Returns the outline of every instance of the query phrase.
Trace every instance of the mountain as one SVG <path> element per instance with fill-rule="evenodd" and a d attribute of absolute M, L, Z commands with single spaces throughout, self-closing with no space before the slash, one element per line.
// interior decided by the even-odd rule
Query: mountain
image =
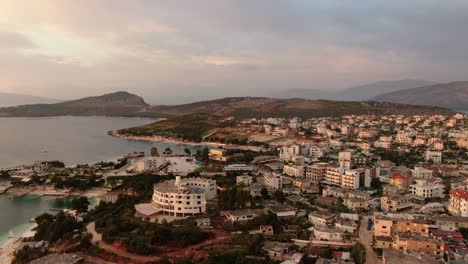
<path fill-rule="evenodd" d="M 468 109 L 468 82 L 449 82 L 451 83 L 439 84 L 398 91 L 377 96 L 373 100 L 380 101 L 419 105 L 430 105 L 444 107 L 454 109 Z"/>
<path fill-rule="evenodd" d="M 85 115 L 126 116 L 145 116 L 144 112 L 149 106 L 141 97 L 125 92 L 114 92 L 116 93 L 107 94 L 100 96 L 92 97 L 88 97 L 81 99 L 52 104 L 38 104 L 24 105 L 12 107 L 0 108 L 0 116 L 52 116 L 75 115 Z"/>
<path fill-rule="evenodd" d="M 7 107 L 20 105 L 31 104 L 45 104 L 56 103 L 60 101 L 58 100 L 52 99 L 34 96 L 10 93 L 0 93 L 0 107 Z"/>
<path fill-rule="evenodd" d="M 369 84 L 362 85 L 348 88 L 337 93 L 337 97 L 333 98 L 336 100 L 357 101 L 368 100 L 382 94 L 393 92 L 401 90 L 419 87 L 437 84 L 435 82 L 420 80 L 404 79 L 406 80 L 386 81 L 381 81 Z"/>
<path fill-rule="evenodd" d="M 161 117 L 181 116 L 195 114 L 207 114 L 219 116 L 234 116 L 239 118 L 280 117 L 298 117 L 305 118 L 325 116 L 335 117 L 350 114 L 435 114 L 448 114 L 452 111 L 441 107 L 405 105 L 383 102 L 350 102 L 322 100 L 312 100 L 295 98 L 289 99 L 280 99 L 261 97 L 234 97 L 170 106 L 166 105 L 150 106 L 140 97 L 126 92 L 116 92 L 116 93 L 53 104 L 46 104 L 26 105 L 14 107 L 0 108 L 0 116 L 51 116 L 74 115 L 86 116 L 91 115 L 116 116 Z"/>
<path fill-rule="evenodd" d="M 348 101 L 365 101 L 381 94 L 412 88 L 413 88 L 436 84 L 435 82 L 420 80 L 405 79 L 403 80 L 385 81 L 381 81 L 363 85 L 356 86 L 336 91 L 336 90 L 305 89 L 291 89 L 284 91 L 278 92 L 274 95 L 279 98 L 294 98 L 317 99 Z"/>

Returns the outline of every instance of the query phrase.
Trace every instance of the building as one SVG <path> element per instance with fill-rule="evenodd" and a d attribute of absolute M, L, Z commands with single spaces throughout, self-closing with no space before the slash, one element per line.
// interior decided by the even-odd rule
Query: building
<path fill-rule="evenodd" d="M 339 166 L 339 167 L 343 168 L 347 170 L 350 170 L 352 165 L 352 153 L 348 151 L 342 151 L 344 152 L 339 152 L 338 156 Z"/>
<path fill-rule="evenodd" d="M 411 174 L 413 178 L 431 178 L 433 174 L 432 170 L 426 169 L 422 167 L 415 167 L 415 168 L 411 170 Z"/>
<path fill-rule="evenodd" d="M 231 222 L 231 223 L 244 222 L 249 221 L 256 217 L 257 215 L 253 210 L 247 209 L 243 209 L 241 210 L 237 210 L 227 211 L 225 217 L 226 215 L 227 220 Z"/>
<path fill-rule="evenodd" d="M 411 175 L 405 173 L 397 172 L 395 173 L 393 173 L 389 178 L 389 184 L 395 186 L 399 188 L 408 188 L 412 181 L 412 179 Z"/>
<path fill-rule="evenodd" d="M 443 198 L 445 197 L 444 190 L 445 192 L 445 187 L 441 181 L 435 181 L 433 180 L 437 178 L 433 178 L 429 179 L 419 179 L 415 181 L 416 183 L 409 186 L 409 191 L 414 195 L 425 198 Z"/>
<path fill-rule="evenodd" d="M 282 189 L 283 185 L 282 177 L 281 176 L 277 176 L 273 174 L 266 174 L 264 177 L 264 182 L 266 186 L 271 188 L 275 190 Z"/>
<path fill-rule="evenodd" d="M 226 162 L 227 160 L 227 151 L 224 149 L 223 149 L 214 148 L 209 150 L 209 159 L 217 161 Z"/>
<path fill-rule="evenodd" d="M 329 165 L 328 163 L 320 162 L 322 163 L 317 163 L 310 166 L 305 167 L 305 175 L 307 180 L 318 183 L 321 182 L 327 169 L 328 169 Z"/>
<path fill-rule="evenodd" d="M 225 172 L 226 171 L 253 171 L 253 166 L 244 164 L 231 164 L 224 167 Z"/>
<path fill-rule="evenodd" d="M 187 174 L 195 171 L 199 167 L 195 159 L 189 157 L 167 156 L 162 157 L 143 157 L 139 158 L 131 159 L 128 165 L 124 167 L 127 172 L 134 172 L 139 173 L 147 171 L 165 173 L 171 173 L 179 175 L 187 175 Z"/>
<path fill-rule="evenodd" d="M 442 163 L 442 152 L 440 151 L 427 150 L 425 154 L 425 161 L 428 162 L 432 162 L 436 164 L 438 164 Z"/>
<path fill-rule="evenodd" d="M 468 228 L 468 217 L 456 216 L 438 216 L 435 218 L 436 224 L 436 225 L 445 230 L 457 230 L 461 228 Z"/>
<path fill-rule="evenodd" d="M 360 198 L 349 198 L 344 200 L 344 205 L 351 210 L 352 210 L 355 212 L 361 212 L 367 209 L 368 207 L 368 205 L 367 200 Z"/>
<path fill-rule="evenodd" d="M 387 212 L 398 212 L 413 208 L 413 204 L 412 199 L 406 196 L 394 195 L 392 196 L 385 196 L 381 197 L 381 207 L 382 211 Z"/>
<path fill-rule="evenodd" d="M 341 186 L 342 188 L 351 189 L 358 189 L 362 187 L 370 187 L 371 180 L 370 177 L 370 171 L 365 169 L 354 169 L 356 170 L 351 170 L 345 171 L 342 175 L 342 181 Z"/>
<path fill-rule="evenodd" d="M 323 183 L 328 185 L 337 186 L 347 189 L 358 189 L 362 187 L 370 187 L 370 171 L 365 169 L 346 170 L 340 167 L 341 168 L 328 168 L 325 173 Z"/>
<path fill-rule="evenodd" d="M 308 219 L 310 222 L 316 226 L 327 226 L 333 224 L 334 220 L 336 219 L 337 215 L 326 212 L 321 212 L 323 213 L 317 212 L 313 212 L 309 214 Z"/>
<path fill-rule="evenodd" d="M 337 186 L 341 186 L 342 180 L 342 174 L 344 173 L 344 169 L 342 168 L 328 168 L 325 173 L 323 180 L 323 183 L 328 185 Z"/>
<path fill-rule="evenodd" d="M 304 166 L 297 166 L 285 165 L 283 168 L 283 173 L 289 176 L 294 177 L 302 178 L 306 175 L 305 174 Z"/>
<path fill-rule="evenodd" d="M 248 175 L 239 175 L 241 176 L 236 176 L 236 185 L 239 186 L 249 186 L 253 184 L 253 177 Z"/>
<path fill-rule="evenodd" d="M 288 244 L 274 241 L 266 241 L 262 249 L 265 250 L 270 259 L 274 260 L 275 261 L 283 261 L 285 256 L 288 252 L 289 250 L 289 246 Z"/>
<path fill-rule="evenodd" d="M 377 215 L 374 219 L 374 233 L 375 237 L 392 237 L 393 231 L 393 227 L 394 219 L 386 216 L 381 215 Z"/>
<path fill-rule="evenodd" d="M 171 180 L 160 183 L 154 185 L 154 191 L 151 204 L 155 210 L 156 210 L 160 213 L 171 215 L 178 217 L 184 217 L 202 214 L 206 212 L 206 201 L 216 197 L 216 182 L 210 179 L 194 178 L 181 179 L 181 177 L 177 176 L 175 181 Z"/>
<path fill-rule="evenodd" d="M 468 191 L 457 189 L 450 192 L 450 199 L 448 209 L 450 213 L 457 216 L 468 217 Z"/>
<path fill-rule="evenodd" d="M 394 237 L 393 246 L 394 249 L 417 253 L 424 253 L 431 256 L 439 258 L 443 256 L 444 250 L 444 242 L 441 240 L 433 239 L 425 237 L 415 235 L 413 236 L 407 233 L 399 233 Z"/>
<path fill-rule="evenodd" d="M 329 228 L 325 226 L 314 226 L 308 229 L 312 231 L 313 231 L 312 239 L 314 240 L 323 241 L 343 241 L 344 239 L 343 235 L 343 231 L 332 228 Z"/>
<path fill-rule="evenodd" d="M 288 218 L 289 217 L 295 217 L 297 213 L 297 210 L 294 208 L 288 205 L 284 204 L 271 204 L 273 205 L 269 205 L 265 206 L 265 210 L 277 216 L 278 217 Z"/>
<path fill-rule="evenodd" d="M 413 235 L 417 235 L 425 237 L 429 237 L 429 233 L 430 223 L 429 221 L 421 220 L 410 220 L 400 219 L 394 222 L 394 232 L 401 233 L 408 233 Z"/>

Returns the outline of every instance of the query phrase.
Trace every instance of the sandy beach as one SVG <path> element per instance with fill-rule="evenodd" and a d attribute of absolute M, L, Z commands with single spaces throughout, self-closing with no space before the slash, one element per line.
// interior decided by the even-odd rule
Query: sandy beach
<path fill-rule="evenodd" d="M 22 243 L 21 239 L 25 234 L 29 232 L 37 226 L 37 224 L 33 223 L 28 229 L 18 236 L 15 236 L 10 238 L 2 245 L 0 245 L 0 264 L 9 264 L 13 261 L 15 251 L 21 247 Z"/>

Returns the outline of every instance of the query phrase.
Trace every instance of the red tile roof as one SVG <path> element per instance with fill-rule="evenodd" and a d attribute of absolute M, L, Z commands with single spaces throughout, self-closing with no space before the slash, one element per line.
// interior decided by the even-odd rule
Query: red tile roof
<path fill-rule="evenodd" d="M 455 189 L 457 190 L 453 190 L 450 192 L 451 196 L 454 196 L 461 199 L 468 199 L 468 191 L 467 191 L 460 189 Z"/>

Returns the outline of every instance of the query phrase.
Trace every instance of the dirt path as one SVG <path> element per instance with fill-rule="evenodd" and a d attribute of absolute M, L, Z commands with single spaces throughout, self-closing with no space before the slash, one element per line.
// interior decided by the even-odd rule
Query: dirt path
<path fill-rule="evenodd" d="M 366 263 L 373 264 L 381 264 L 382 260 L 378 258 L 376 254 L 373 250 L 370 244 L 373 238 L 373 232 L 368 230 L 367 229 L 368 222 L 369 216 L 364 216 L 361 221 L 360 225 L 359 234 L 359 239 L 361 243 L 365 246 L 366 250 Z"/>
<path fill-rule="evenodd" d="M 130 259 L 136 262 L 152 262 L 161 260 L 161 256 L 144 256 L 131 253 L 128 252 L 124 249 L 116 245 L 105 243 L 102 239 L 102 235 L 96 232 L 95 225 L 94 221 L 93 223 L 88 224 L 86 228 L 88 233 L 93 235 L 91 242 L 95 245 L 106 251 L 122 257 Z M 229 233 L 222 230 L 209 230 L 214 234 L 214 238 L 195 245 L 190 246 L 185 248 L 173 250 L 175 248 L 161 247 L 162 250 L 167 251 L 166 255 L 170 258 L 174 258 L 189 257 L 192 255 L 197 253 L 201 248 L 213 245 L 218 245 L 226 243 L 226 241 L 230 241 L 231 237 Z"/>

